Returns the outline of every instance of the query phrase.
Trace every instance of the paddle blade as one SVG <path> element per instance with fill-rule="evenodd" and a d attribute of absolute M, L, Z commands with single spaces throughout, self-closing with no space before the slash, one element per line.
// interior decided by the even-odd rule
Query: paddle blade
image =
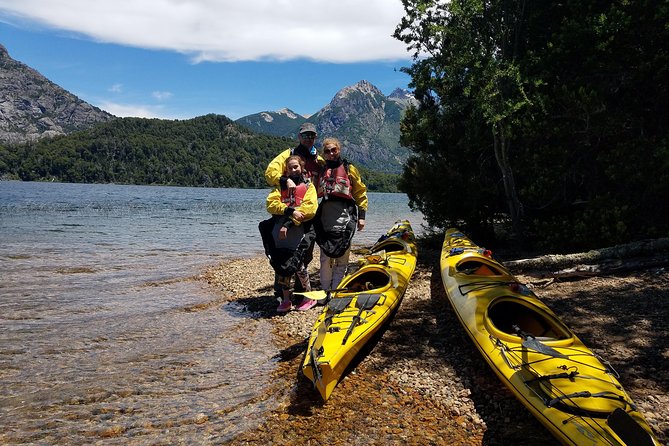
<path fill-rule="evenodd" d="M 544 344 L 538 340 L 533 336 L 521 330 L 519 326 L 515 325 L 511 325 L 513 329 L 519 337 L 521 337 L 522 341 L 521 345 L 524 347 L 552 357 L 566 359 L 569 357 L 559 352 L 551 347 Z"/>
<path fill-rule="evenodd" d="M 315 300 L 317 301 L 324 300 L 327 298 L 328 294 L 326 291 L 322 290 L 315 290 L 317 291 L 312 291 L 296 292 L 292 293 L 295 295 L 299 295 L 309 299 Z"/>
<path fill-rule="evenodd" d="M 356 303 L 356 307 L 362 310 L 369 310 L 377 304 L 379 300 L 382 295 L 380 294 L 361 294 L 357 296 Z"/>
<path fill-rule="evenodd" d="M 522 341 L 521 345 L 526 348 L 533 350 L 552 357 L 565 359 L 569 357 L 561 353 L 551 347 L 544 344 L 534 338 L 530 337 Z"/>
<path fill-rule="evenodd" d="M 353 297 L 344 297 L 342 298 L 334 298 L 329 301 L 327 305 L 327 310 L 329 314 L 336 314 L 340 313 L 346 309 L 351 302 Z"/>

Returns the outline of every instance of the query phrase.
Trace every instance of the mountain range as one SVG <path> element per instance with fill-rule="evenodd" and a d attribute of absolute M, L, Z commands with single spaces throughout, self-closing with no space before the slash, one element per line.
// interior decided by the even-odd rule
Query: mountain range
<path fill-rule="evenodd" d="M 415 100 L 408 91 L 399 89 L 387 96 L 369 82 L 363 80 L 353 85 L 341 89 L 330 102 L 313 115 L 306 117 L 293 112 L 288 108 L 277 111 L 264 111 L 237 119 L 235 123 L 257 133 L 282 137 L 290 137 L 294 142 L 300 125 L 308 120 L 316 125 L 320 139 L 330 136 L 339 138 L 342 143 L 344 157 L 363 167 L 380 172 L 399 173 L 410 151 L 399 144 L 401 116 L 409 105 L 415 104 Z M 89 129 L 99 124 L 119 119 L 109 113 L 89 104 L 52 82 L 35 70 L 11 58 L 4 46 L 0 45 L 0 144 L 20 144 L 58 135 L 67 135 L 76 131 Z"/>
<path fill-rule="evenodd" d="M 409 105 L 415 104 L 415 98 L 406 90 L 397 89 L 387 96 L 369 82 L 362 80 L 354 85 L 346 87 L 339 91 L 331 101 L 314 115 L 307 117 L 298 114 L 287 108 L 273 112 L 266 111 L 239 118 L 236 122 L 256 132 L 295 138 L 301 124 L 307 121 L 315 124 L 320 137 L 337 137 L 342 143 L 344 156 L 371 169 L 389 172 L 399 172 L 410 151 L 399 144 L 400 134 L 400 121 L 403 113 Z"/>

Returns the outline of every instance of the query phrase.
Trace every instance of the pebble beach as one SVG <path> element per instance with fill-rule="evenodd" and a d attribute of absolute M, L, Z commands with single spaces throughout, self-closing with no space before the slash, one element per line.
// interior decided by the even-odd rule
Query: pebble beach
<path fill-rule="evenodd" d="M 310 331 L 323 307 L 317 306 L 305 312 L 292 311 L 284 315 L 276 314 L 277 301 L 272 297 L 273 273 L 266 258 L 260 257 L 227 261 L 209 270 L 201 277 L 220 293 L 220 303 L 233 302 L 243 305 L 250 319 L 270 319 L 276 346 L 277 366 L 272 377 L 283 389 L 278 406 L 267 414 L 266 421 L 255 429 L 242 433 L 229 443 L 237 445 L 360 445 L 379 444 L 452 445 L 505 445 L 550 446 L 559 444 L 502 385 L 466 335 L 449 304 L 439 274 L 439 253 L 436 247 L 420 246 L 419 263 L 397 314 L 373 348 L 337 386 L 327 403 L 323 403 L 309 382 L 298 374 Z M 545 282 L 529 276 L 516 276 L 520 281 L 529 285 L 591 349 L 609 361 L 620 374 L 620 380 L 648 421 L 661 444 L 666 444 L 669 436 L 669 324 L 666 317 L 669 294 L 669 271 L 658 268 L 619 276 L 594 277 L 551 283 L 547 286 L 533 285 Z M 317 260 L 310 264 L 312 287 L 318 289 Z"/>

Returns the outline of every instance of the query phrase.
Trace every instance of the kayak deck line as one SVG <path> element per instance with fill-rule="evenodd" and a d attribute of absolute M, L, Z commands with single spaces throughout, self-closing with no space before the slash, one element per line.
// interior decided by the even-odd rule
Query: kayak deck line
<path fill-rule="evenodd" d="M 368 321 L 360 316 L 365 310 L 368 314 L 373 314 L 376 312 L 372 309 L 379 301 L 380 297 L 386 297 L 381 294 L 358 294 L 355 299 L 355 305 L 359 310 L 358 314 L 354 316 L 344 337 L 342 340 L 342 345 L 345 345 L 354 328 L 361 323 L 367 323 Z"/>
<path fill-rule="evenodd" d="M 513 347 L 500 339 L 495 339 L 495 346 L 500 347 L 500 352 L 508 366 L 516 371 L 526 368 L 532 371 L 536 375 L 531 378 L 522 380 L 526 385 L 544 401 L 549 408 L 553 406 L 559 401 L 568 397 L 564 395 L 558 395 L 552 398 L 548 398 L 538 392 L 536 388 L 529 384 L 535 382 L 556 379 L 568 379 L 573 382 L 578 379 L 599 380 L 615 386 L 618 390 L 622 390 L 622 386 L 614 380 L 603 380 L 603 378 L 584 374 L 579 371 L 578 366 L 594 369 L 605 376 L 613 376 L 619 379 L 619 374 L 608 362 L 600 367 L 600 358 L 591 351 L 565 346 L 560 353 L 556 355 L 524 346 L 522 343 L 518 346 Z M 562 360 L 566 363 L 555 367 L 564 371 L 566 372 L 548 375 L 543 375 L 532 367 L 533 365 L 551 360 L 557 358 Z M 582 357 L 598 359 L 594 364 L 577 359 Z M 623 399 L 628 406 L 635 408 L 636 406 L 619 395 L 616 399 Z M 539 356 L 533 360 L 529 361 L 529 352 Z M 558 339 L 548 337 L 543 340 L 548 343 Z M 507 355 L 514 355 L 515 361 L 511 361 Z M 572 395 L 582 394 L 583 391 L 572 392 Z M 600 396 L 601 392 L 595 395 Z M 571 370 L 568 374 L 566 370 Z"/>
<path fill-rule="evenodd" d="M 563 359 L 567 359 L 574 364 L 569 366 L 565 365 L 557 366 L 557 368 L 565 370 L 573 368 L 577 368 L 578 365 L 593 369 L 606 375 L 613 375 L 617 380 L 620 376 L 616 370 L 606 361 L 602 361 L 600 357 L 593 353 L 574 348 L 567 347 L 562 349 L 568 352 Z M 509 353 L 521 353 L 521 359 L 523 353 L 530 351 L 524 347 L 511 347 L 506 343 L 496 338 L 495 344 L 500 350 L 502 355 Z M 550 360 L 549 355 L 542 357 L 537 358 L 532 361 L 523 360 L 514 364 L 509 361 L 505 361 L 510 368 L 519 369 L 525 366 L 530 366 L 536 363 Z M 590 363 L 573 359 L 580 357 L 592 358 L 600 362 L 604 362 L 601 367 L 596 363 Z M 623 387 L 619 384 L 614 384 L 620 388 Z"/>

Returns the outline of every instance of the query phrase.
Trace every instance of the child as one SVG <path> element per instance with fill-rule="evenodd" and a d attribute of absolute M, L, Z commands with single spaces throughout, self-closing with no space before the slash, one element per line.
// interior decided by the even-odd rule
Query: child
<path fill-rule="evenodd" d="M 305 163 L 300 156 L 294 155 L 287 158 L 285 166 L 285 174 L 296 186 L 291 188 L 278 186 L 271 191 L 267 198 L 267 210 L 273 217 L 272 234 L 273 248 L 270 255 L 270 263 L 275 271 L 275 279 L 274 288 L 282 300 L 276 312 L 283 313 L 290 311 L 292 304 L 291 279 L 294 274 L 306 291 L 310 290 L 308 273 L 302 257 L 306 248 L 311 242 L 315 236 L 309 222 L 315 215 L 318 206 L 316 189 L 314 185 L 304 179 L 303 174 Z M 297 309 L 302 311 L 311 309 L 317 302 L 306 298 L 299 305 Z"/>

